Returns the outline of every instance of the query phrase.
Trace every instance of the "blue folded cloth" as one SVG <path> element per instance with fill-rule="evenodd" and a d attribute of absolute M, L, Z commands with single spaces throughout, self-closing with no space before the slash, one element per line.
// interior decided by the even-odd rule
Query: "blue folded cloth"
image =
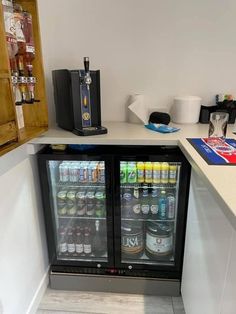
<path fill-rule="evenodd" d="M 161 133 L 170 133 L 179 131 L 181 129 L 177 128 L 171 127 L 167 125 L 163 124 L 158 124 L 150 123 L 146 125 L 145 126 L 145 127 L 153 131 L 155 131 Z"/>

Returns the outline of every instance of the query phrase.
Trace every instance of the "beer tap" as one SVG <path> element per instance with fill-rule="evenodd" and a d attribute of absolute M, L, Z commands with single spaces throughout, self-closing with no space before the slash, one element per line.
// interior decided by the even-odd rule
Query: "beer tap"
<path fill-rule="evenodd" d="M 89 87 L 92 82 L 91 75 L 90 77 L 89 64 L 89 57 L 84 57 L 84 61 L 85 75 L 83 81 L 86 85 L 88 90 L 89 90 Z"/>

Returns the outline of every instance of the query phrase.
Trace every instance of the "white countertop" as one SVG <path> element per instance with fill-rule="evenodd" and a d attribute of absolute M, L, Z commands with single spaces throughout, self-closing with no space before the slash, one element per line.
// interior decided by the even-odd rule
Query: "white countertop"
<path fill-rule="evenodd" d="M 72 133 L 59 128 L 51 129 L 39 137 L 32 140 L 30 143 L 35 144 L 99 144 L 110 145 L 114 144 L 133 145 L 178 145 L 185 155 L 191 164 L 193 168 L 209 186 L 209 190 L 215 197 L 232 226 L 236 229 L 236 166 L 214 166 L 208 165 L 187 140 L 188 137 L 206 137 L 208 133 L 208 125 L 203 124 L 183 125 L 172 125 L 181 128 L 181 130 L 175 133 L 163 134 L 151 131 L 140 124 L 131 124 L 123 122 L 104 122 L 103 125 L 108 128 L 108 134 L 82 137 L 83 136 L 77 136 Z M 227 137 L 236 139 L 236 137 L 232 132 L 232 125 L 228 125 Z"/>

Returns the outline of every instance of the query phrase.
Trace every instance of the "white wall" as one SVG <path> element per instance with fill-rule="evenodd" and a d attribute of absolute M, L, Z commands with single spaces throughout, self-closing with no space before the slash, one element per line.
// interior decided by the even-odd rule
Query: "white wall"
<path fill-rule="evenodd" d="M 161 107 L 170 105 L 174 95 L 185 94 L 198 95 L 203 97 L 204 103 L 208 104 L 213 103 L 215 94 L 222 92 L 236 94 L 235 82 L 236 64 L 235 60 L 236 52 L 236 38 L 235 34 L 236 24 L 235 14 L 236 10 L 236 0 L 230 0 L 127 0 L 49 0 L 38 0 L 39 8 L 44 61 L 50 105 L 50 120 L 54 121 L 52 94 L 51 70 L 61 68 L 81 68 L 83 56 L 90 56 L 92 69 L 101 69 L 102 97 L 102 120 L 124 120 L 126 103 L 128 95 L 134 93 L 143 93 L 149 97 L 151 106 Z"/>
<path fill-rule="evenodd" d="M 9 314 L 26 314 L 29 309 L 34 310 L 34 305 L 35 297 L 43 291 L 39 290 L 47 283 L 48 262 L 43 219 L 35 160 L 27 156 L 26 149 L 26 144 L 10 153 L 1 157 L 0 170 L 0 230 L 1 230 L 0 243 L 0 313 Z"/>

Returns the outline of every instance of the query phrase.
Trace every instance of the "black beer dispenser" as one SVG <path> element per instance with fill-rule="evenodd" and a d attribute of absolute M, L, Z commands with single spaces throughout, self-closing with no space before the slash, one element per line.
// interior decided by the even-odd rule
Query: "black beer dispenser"
<path fill-rule="evenodd" d="M 52 71 L 54 91 L 54 97 L 56 113 L 56 120 L 59 127 L 71 131 L 77 135 L 85 136 L 101 134 L 107 133 L 107 129 L 101 125 L 101 107 L 100 84 L 100 70 L 92 71 L 89 70 L 89 57 L 84 57 L 84 70 L 73 70 L 61 69 Z"/>

